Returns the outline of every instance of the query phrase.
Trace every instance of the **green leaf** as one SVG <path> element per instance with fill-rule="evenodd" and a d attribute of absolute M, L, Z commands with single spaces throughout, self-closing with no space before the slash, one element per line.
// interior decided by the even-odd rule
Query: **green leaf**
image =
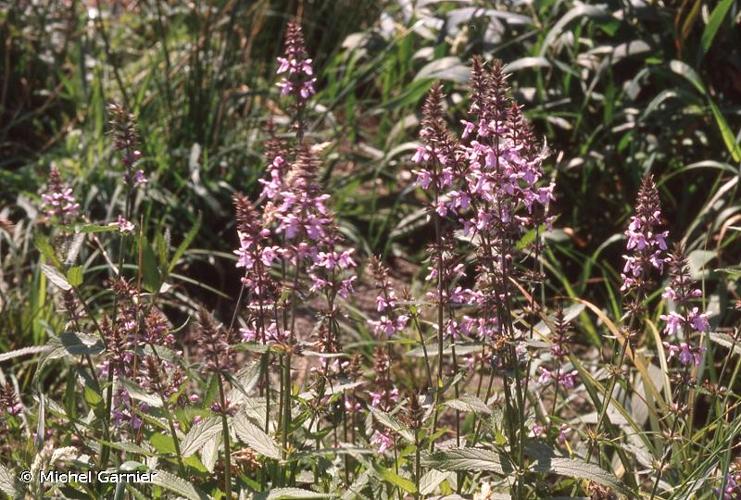
<path fill-rule="evenodd" d="M 83 282 L 83 277 L 84 271 L 82 266 L 75 266 L 68 269 L 67 274 L 67 279 L 72 287 L 76 287 L 80 286 Z"/>
<path fill-rule="evenodd" d="M 384 426 L 396 432 L 408 441 L 414 443 L 414 433 L 397 419 L 387 413 L 372 407 L 371 406 L 371 411 L 375 419 Z"/>
<path fill-rule="evenodd" d="M 473 395 L 464 395 L 459 398 L 443 403 L 447 406 L 456 410 L 475 413 L 479 413 L 487 415 L 492 414 L 492 410 L 486 405 L 486 403 L 479 398 Z"/>
<path fill-rule="evenodd" d="M 169 490 L 189 500 L 204 500 L 208 498 L 207 496 L 200 492 L 189 482 L 177 476 L 166 471 L 157 469 L 152 481 L 152 483 L 161 487 Z"/>
<path fill-rule="evenodd" d="M 62 274 L 55 268 L 49 265 L 45 264 L 41 264 L 41 270 L 53 284 L 62 290 L 67 291 L 71 290 L 72 286 Z"/>
<path fill-rule="evenodd" d="M 551 455 L 538 460 L 534 466 L 535 470 L 546 473 L 551 473 L 577 479 L 586 479 L 604 486 L 607 486 L 629 497 L 633 497 L 631 493 L 620 481 L 617 477 L 601 468 L 597 465 L 580 460 L 563 457 L 559 457 Z"/>
<path fill-rule="evenodd" d="M 257 452 L 269 458 L 277 460 L 281 460 L 281 451 L 270 436 L 265 433 L 261 428 L 251 422 L 244 413 L 240 413 L 234 420 L 233 425 L 235 432 L 239 438 Z"/>
<path fill-rule="evenodd" d="M 449 477 L 450 473 L 433 469 L 431 469 L 422 476 L 420 480 L 420 494 L 426 497 L 434 492 L 439 485 Z"/>
<path fill-rule="evenodd" d="M 281 488 L 271 489 L 264 498 L 267 500 L 281 500 L 304 499 L 327 498 L 335 497 L 335 495 L 320 493 L 305 489 L 289 487 L 291 488 Z"/>
<path fill-rule="evenodd" d="M 30 346 L 0 354 L 0 362 L 31 354 L 35 354 L 47 352 L 53 348 L 48 345 L 42 346 Z"/>
<path fill-rule="evenodd" d="M 506 457 L 494 451 L 477 448 L 453 448 L 448 450 L 429 453 L 424 454 L 421 461 L 422 466 L 436 469 L 444 471 L 487 471 L 502 475 L 508 474 L 512 472 L 512 468 Z"/>
<path fill-rule="evenodd" d="M 0 464 L 0 491 L 3 491 L 10 498 L 15 498 L 19 493 L 16 488 L 16 479 L 13 473 L 10 472 L 4 465 Z"/>
<path fill-rule="evenodd" d="M 144 288 L 152 293 L 156 293 L 160 288 L 162 282 L 161 274 L 157 262 L 157 258 L 154 251 L 146 238 L 142 238 L 141 242 L 142 248 L 142 273 Z"/>
<path fill-rule="evenodd" d="M 64 349 L 65 353 L 73 356 L 84 355 L 96 355 L 103 352 L 104 346 L 101 340 L 97 337 L 80 332 L 63 332 L 58 339 L 52 338 L 48 345 L 55 345 L 57 349 Z"/>
<path fill-rule="evenodd" d="M 172 436 L 160 433 L 155 433 L 150 437 L 149 441 L 155 450 L 160 453 L 169 454 L 175 454 L 175 448 Z"/>
<path fill-rule="evenodd" d="M 721 0 L 713 10 L 706 26 L 702 34 L 700 44 L 703 57 L 708 52 L 717 33 L 723 21 L 734 2 L 734 0 Z"/>
<path fill-rule="evenodd" d="M 63 267 L 55 252 L 51 244 L 46 236 L 39 234 L 34 238 L 34 243 L 36 247 L 44 258 L 53 264 L 56 268 Z"/>
<path fill-rule="evenodd" d="M 192 455 L 205 446 L 210 441 L 215 438 L 221 431 L 221 419 L 217 417 L 212 417 L 204 420 L 191 427 L 180 445 L 180 452 L 186 457 Z"/>
<path fill-rule="evenodd" d="M 730 335 L 724 333 L 716 332 L 709 332 L 709 339 L 714 342 L 728 349 L 732 349 L 735 354 L 741 355 L 741 344 L 738 340 L 734 340 Z"/>
<path fill-rule="evenodd" d="M 736 142 L 735 137 L 722 113 L 710 96 L 707 96 L 711 109 L 725 144 L 734 161 L 737 162 L 741 161 L 741 146 Z"/>
<path fill-rule="evenodd" d="M 381 466 L 375 466 L 376 471 L 383 480 L 408 492 L 413 494 L 417 492 L 416 486 L 412 481 L 397 474 L 392 470 Z"/>
<path fill-rule="evenodd" d="M 120 379 L 119 384 L 126 389 L 130 397 L 148 404 L 149 406 L 158 408 L 163 406 L 163 403 L 161 399 L 158 395 L 150 394 L 145 391 L 138 385 L 127 379 Z"/>

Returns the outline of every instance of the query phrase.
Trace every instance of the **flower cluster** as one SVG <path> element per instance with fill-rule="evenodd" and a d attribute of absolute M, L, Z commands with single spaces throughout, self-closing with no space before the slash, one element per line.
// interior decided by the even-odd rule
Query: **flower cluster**
<path fill-rule="evenodd" d="M 409 316 L 401 311 L 398 301 L 397 295 L 390 281 L 387 268 L 376 258 L 372 257 L 369 264 L 371 272 L 375 279 L 378 292 L 376 299 L 376 309 L 381 315 L 378 320 L 369 320 L 369 324 L 373 327 L 373 331 L 377 338 L 391 338 L 406 327 L 409 320 Z"/>
<path fill-rule="evenodd" d="M 167 397 L 178 392 L 185 382 L 185 377 L 174 362 L 158 358 L 157 349 L 161 347 L 172 351 L 176 342 L 164 313 L 155 308 L 148 309 L 143 306 L 142 297 L 137 288 L 120 277 L 111 282 L 110 286 L 116 296 L 117 310 L 114 318 L 104 317 L 100 325 L 106 340 L 105 356 L 98 368 L 102 376 L 109 376 L 113 380 L 125 379 L 133 382 L 151 393 Z M 147 408 L 147 404 L 135 402 L 124 387 L 118 386 L 114 394 L 112 413 L 114 424 L 119 425 L 126 423 L 134 430 L 138 430 L 143 422 L 137 415 L 136 409 L 144 412 Z M 152 353 L 141 360 L 140 351 L 145 346 L 149 346 Z M 149 357 L 156 358 L 156 371 L 152 361 L 146 362 Z M 184 396 L 179 403 L 185 404 Z"/>
<path fill-rule="evenodd" d="M 667 260 L 669 266 L 670 284 L 665 289 L 663 297 L 673 303 L 675 309 L 667 314 L 659 316 L 666 323 L 663 332 L 670 340 L 664 343 L 670 359 L 676 356 L 682 365 L 693 365 L 698 366 L 701 362 L 704 349 L 691 343 L 691 339 L 695 334 L 707 332 L 709 328 L 708 315 L 692 304 L 695 299 L 702 296 L 702 291 L 695 286 L 689 272 L 687 263 L 681 248 L 677 247 L 672 253 Z"/>
<path fill-rule="evenodd" d="M 316 81 L 312 65 L 312 60 L 308 56 L 302 31 L 300 24 L 295 21 L 290 21 L 287 26 L 283 56 L 278 58 L 279 67 L 276 73 L 285 75 L 278 84 L 282 95 L 294 95 L 298 104 L 302 106 L 315 92 L 314 86 Z"/>
<path fill-rule="evenodd" d="M 535 154 L 533 141 L 528 125 L 524 122 L 519 107 L 511 103 L 500 63 L 496 62 L 488 68 L 480 59 L 475 59 L 472 71 L 473 93 L 470 120 L 463 120 L 462 141 L 456 140 L 447 129 L 443 117 L 441 87 L 435 86 L 430 92 L 423 111 L 424 118 L 420 134 L 423 144 L 417 150 L 412 160 L 427 167 L 417 171 L 417 182 L 424 189 L 432 189 L 435 193 L 434 209 L 437 214 L 457 219 L 462 225 L 466 235 L 485 238 L 495 233 L 500 235 L 518 234 L 541 222 L 553 196 L 553 184 L 543 185 L 542 161 L 545 153 Z"/>
<path fill-rule="evenodd" d="M 125 168 L 124 180 L 129 187 L 133 188 L 144 185 L 148 182 L 143 170 L 135 168 L 138 161 L 143 157 L 139 147 L 140 142 L 135 120 L 132 114 L 127 111 L 123 106 L 115 103 L 108 104 L 108 111 L 110 116 L 109 123 L 111 132 L 114 137 L 114 148 L 121 153 L 121 157 Z"/>
<path fill-rule="evenodd" d="M 41 194 L 42 202 L 41 208 L 47 219 L 59 221 L 64 224 L 70 223 L 78 216 L 80 207 L 72 193 L 72 189 L 62 181 L 58 169 L 53 164 L 50 169 L 48 182 L 45 191 Z"/>
<path fill-rule="evenodd" d="M 17 396 L 12 384 L 6 383 L 4 386 L 0 387 L 0 407 L 4 413 L 13 416 L 19 415 L 23 411 L 23 406 Z"/>
<path fill-rule="evenodd" d="M 234 371 L 235 366 L 235 357 L 236 353 L 233 348 L 233 341 L 231 332 L 224 330 L 205 309 L 200 309 L 198 315 L 198 334 L 196 342 L 204 362 L 204 366 L 207 371 L 222 373 Z"/>
<path fill-rule="evenodd" d="M 652 268 L 662 273 L 666 259 L 668 231 L 660 231 L 661 219 L 661 210 L 659 196 L 653 179 L 650 175 L 644 178 L 638 193 L 635 213 L 631 218 L 628 228 L 625 233 L 627 240 L 626 248 L 630 253 L 623 256 L 625 263 L 621 277 L 623 281 L 621 291 L 637 291 L 639 296 L 645 291 L 650 273 Z"/>

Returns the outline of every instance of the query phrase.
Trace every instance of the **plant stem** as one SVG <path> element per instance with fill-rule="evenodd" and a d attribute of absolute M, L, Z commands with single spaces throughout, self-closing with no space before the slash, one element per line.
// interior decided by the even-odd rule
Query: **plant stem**
<path fill-rule="evenodd" d="M 225 470 L 224 477 L 225 495 L 228 500 L 231 500 L 231 459 L 230 440 L 227 413 L 227 404 L 225 394 L 223 381 L 220 373 L 217 373 L 217 378 L 221 408 L 222 430 L 222 438 L 224 442 L 224 460 Z"/>

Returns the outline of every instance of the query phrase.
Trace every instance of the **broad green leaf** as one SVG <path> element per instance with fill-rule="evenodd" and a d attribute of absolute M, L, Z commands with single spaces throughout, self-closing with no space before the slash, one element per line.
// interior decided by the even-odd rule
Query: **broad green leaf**
<path fill-rule="evenodd" d="M 424 496 L 432 494 L 442 482 L 449 478 L 450 472 L 439 471 L 435 469 L 431 469 L 422 476 L 420 480 L 420 494 Z"/>
<path fill-rule="evenodd" d="M 67 291 L 71 290 L 72 286 L 67 280 L 58 270 L 51 266 L 46 264 L 41 264 L 41 270 L 53 284 L 62 290 Z"/>
<path fill-rule="evenodd" d="M 608 486 L 614 490 L 631 497 L 633 496 L 629 490 L 621 483 L 617 477 L 601 468 L 597 465 L 579 460 L 562 457 L 554 457 L 549 460 L 548 468 L 540 472 L 547 472 L 577 479 L 586 479 L 604 486 Z"/>
<path fill-rule="evenodd" d="M 130 397 L 142 402 L 147 403 L 149 406 L 158 408 L 163 406 L 161 398 L 157 395 L 149 394 L 138 385 L 127 379 L 120 379 L 119 384 L 126 389 Z"/>
<path fill-rule="evenodd" d="M 26 355 L 43 353 L 52 350 L 52 346 L 48 345 L 42 346 L 30 346 L 0 354 L 0 362 Z"/>
<path fill-rule="evenodd" d="M 494 451 L 478 448 L 453 448 L 448 450 L 434 452 L 423 455 L 421 462 L 424 467 L 432 468 L 444 471 L 487 471 L 502 475 L 512 473 L 512 468 L 506 457 Z"/>
<path fill-rule="evenodd" d="M 473 395 L 464 395 L 459 398 L 443 403 L 447 406 L 456 410 L 490 415 L 492 411 L 486 404 L 486 403 L 479 398 Z"/>
<path fill-rule="evenodd" d="M 5 465 L 0 464 L 0 491 L 3 491 L 10 498 L 15 498 L 19 493 L 16 487 L 16 478 L 13 473 L 4 466 Z"/>
<path fill-rule="evenodd" d="M 238 437 L 244 442 L 257 452 L 269 458 L 281 460 L 281 451 L 275 443 L 273 439 L 260 428 L 251 422 L 244 413 L 240 413 L 233 421 L 233 427 Z"/>
<path fill-rule="evenodd" d="M 200 492 L 189 482 L 177 476 L 166 471 L 157 469 L 152 480 L 152 483 L 161 487 L 169 490 L 189 500 L 204 500 L 208 498 L 207 496 Z"/>
<path fill-rule="evenodd" d="M 305 499 L 328 498 L 336 497 L 336 495 L 325 494 L 299 488 L 287 487 L 289 488 L 279 488 L 271 489 L 264 498 L 267 500 L 282 500 Z"/>
<path fill-rule="evenodd" d="M 371 406 L 371 411 L 375 419 L 384 426 L 394 431 L 410 442 L 414 443 L 414 433 L 397 419 L 387 413 L 372 407 Z"/>
<path fill-rule="evenodd" d="M 709 339 L 714 342 L 728 349 L 733 349 L 734 354 L 741 355 L 741 342 L 733 339 L 730 335 L 724 333 L 716 332 L 709 332 Z"/>
<path fill-rule="evenodd" d="M 163 454 L 173 454 L 176 452 L 172 436 L 161 433 L 153 433 L 149 440 L 152 446 L 158 453 Z"/>

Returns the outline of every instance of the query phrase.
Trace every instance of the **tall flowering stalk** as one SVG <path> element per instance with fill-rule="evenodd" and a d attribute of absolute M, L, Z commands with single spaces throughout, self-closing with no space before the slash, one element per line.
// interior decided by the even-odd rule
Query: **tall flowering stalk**
<path fill-rule="evenodd" d="M 674 401 L 672 407 L 673 422 L 668 437 L 670 442 L 674 439 L 680 420 L 690 409 L 690 403 L 684 401 L 687 391 L 695 385 L 690 372 L 691 368 L 700 366 L 705 348 L 695 343 L 695 339 L 709 331 L 708 315 L 701 310 L 699 306 L 694 305 L 695 301 L 702 296 L 702 291 L 696 287 L 691 277 L 684 251 L 680 245 L 676 245 L 672 253 L 667 259 L 669 270 L 670 282 L 662 295 L 675 309 L 659 318 L 666 323 L 663 332 L 666 339 L 663 343 L 665 351 L 669 353 L 668 359 L 676 358 L 682 368 L 680 374 L 675 379 Z M 672 448 L 668 446 L 662 457 L 658 470 L 651 497 L 655 496 L 665 466 Z"/>
<path fill-rule="evenodd" d="M 291 98 L 295 142 L 276 139 L 272 123 L 268 126 L 270 138 L 266 145 L 267 176 L 260 182 L 263 187 L 259 202 L 255 205 L 242 195 L 235 196 L 239 245 L 237 267 L 244 271 L 242 282 L 247 293 L 247 311 L 241 331 L 242 340 L 267 344 L 279 355 L 281 392 L 278 403 L 279 426 L 284 452 L 288 454 L 291 417 L 292 357 L 300 353 L 297 320 L 301 306 L 314 297 L 322 298 L 322 304 L 317 320 L 317 345 L 322 353 L 333 354 L 339 352 L 340 318 L 339 301 L 347 298 L 354 288 L 356 262 L 353 249 L 347 247 L 328 204 L 329 195 L 324 193 L 318 178 L 319 160 L 304 139 L 307 102 L 314 93 L 314 72 L 305 47 L 300 25 L 292 21 L 288 26 L 284 55 L 278 59 L 281 94 Z M 324 361 L 317 400 L 322 401 L 326 381 L 344 377 L 347 363 Z M 264 382 L 269 383 L 267 352 L 263 360 Z M 266 392 L 268 407 L 265 430 L 269 430 L 270 387 Z M 347 423 L 343 420 L 344 432 L 347 439 Z M 340 407 L 345 406 L 344 395 Z"/>
<path fill-rule="evenodd" d="M 645 309 L 645 302 L 654 281 L 653 275 L 663 273 L 666 260 L 668 231 L 661 231 L 662 220 L 660 199 L 653 177 L 649 175 L 643 179 L 637 197 L 635 211 L 625 232 L 627 253 L 623 256 L 625 263 L 621 274 L 622 282 L 621 290 L 624 294 L 627 312 L 623 320 L 624 337 L 619 348 L 619 352 L 598 418 L 594 437 L 598 435 L 605 420 L 617 381 L 620 376 L 627 352 L 638 333 L 639 320 Z M 590 460 L 597 441 L 593 441 L 588 449 L 587 460 Z M 613 353 L 620 339 L 614 339 Z"/>
<path fill-rule="evenodd" d="M 423 109 L 422 143 L 412 159 L 426 167 L 417 171 L 417 184 L 430 193 L 432 218 L 435 224 L 436 242 L 433 246 L 434 276 L 437 280 L 438 346 L 441 356 L 444 332 L 450 332 L 452 347 L 457 336 L 464 335 L 482 339 L 491 350 L 502 373 L 507 407 L 505 418 L 515 463 L 523 465 L 525 398 L 527 379 L 523 365 L 524 345 L 513 325 L 511 280 L 527 278 L 515 261 L 519 253 L 517 243 L 524 233 L 551 221 L 547 215 L 554 186 L 543 182 L 542 162 L 546 151 L 539 150 L 518 107 L 512 103 L 500 62 L 489 64 L 478 58 L 473 61 L 471 77 L 472 93 L 468 119 L 462 121 L 463 129 L 460 140 L 449 134 L 442 117 L 442 92 L 439 86 L 433 87 Z M 475 257 L 472 289 L 461 286 L 467 271 L 456 258 L 451 234 L 458 227 L 471 243 Z M 458 309 L 466 309 L 473 314 L 455 318 Z M 438 387 L 441 383 L 442 362 L 440 358 L 438 369 Z M 518 493 L 522 486 L 518 481 L 513 492 Z"/>

